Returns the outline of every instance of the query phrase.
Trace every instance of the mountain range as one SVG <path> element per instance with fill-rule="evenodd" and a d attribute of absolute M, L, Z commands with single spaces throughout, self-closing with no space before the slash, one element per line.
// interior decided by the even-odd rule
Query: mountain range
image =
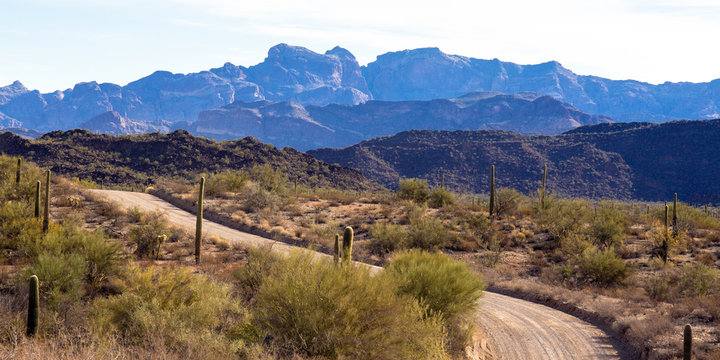
<path fill-rule="evenodd" d="M 125 118 L 126 131 L 139 131 L 150 126 L 175 128 L 192 126 L 204 110 L 219 109 L 234 103 L 250 103 L 258 101 L 289 102 L 304 106 L 323 106 L 331 104 L 359 105 L 374 100 L 397 102 L 457 98 L 465 94 L 481 91 L 508 94 L 531 92 L 571 104 L 581 112 L 608 116 L 617 121 L 644 121 L 659 122 L 674 119 L 708 119 L 720 116 L 720 80 L 704 83 L 667 83 L 656 85 L 630 80 L 610 80 L 595 76 L 578 75 L 554 61 L 533 65 L 520 65 L 495 59 L 485 60 L 446 54 L 435 47 L 386 53 L 362 67 L 348 50 L 338 47 L 319 54 L 302 47 L 280 44 L 271 48 L 266 59 L 257 65 L 245 67 L 227 63 L 221 67 L 190 74 L 175 74 L 165 71 L 159 71 L 123 86 L 109 83 L 86 82 L 77 84 L 71 89 L 46 93 L 28 89 L 18 81 L 0 88 L 0 128 L 21 127 L 43 131 L 76 128 L 105 113 L 114 112 L 113 118 Z M 557 131 L 548 129 L 537 133 Z M 128 124 L 139 121 L 139 126 Z"/>
<path fill-rule="evenodd" d="M 656 201 L 672 199 L 673 193 L 677 193 L 681 200 L 693 203 L 720 203 L 720 184 L 716 180 L 720 175 L 720 120 L 674 121 L 658 124 L 648 122 L 605 124 L 586 126 L 555 136 L 536 135 L 528 136 L 511 132 L 487 130 L 471 131 L 441 131 L 417 130 L 402 132 L 392 136 L 368 140 L 344 149 L 323 149 L 308 151 L 310 155 L 329 163 L 334 163 L 358 169 L 367 177 L 387 187 L 396 188 L 401 178 L 424 178 L 432 185 L 437 185 L 443 175 L 446 186 L 455 191 L 488 192 L 490 167 L 496 165 L 497 186 L 513 188 L 527 194 L 533 194 L 540 187 L 543 165 L 548 165 L 548 189 L 559 195 L 597 198 L 636 199 Z"/>

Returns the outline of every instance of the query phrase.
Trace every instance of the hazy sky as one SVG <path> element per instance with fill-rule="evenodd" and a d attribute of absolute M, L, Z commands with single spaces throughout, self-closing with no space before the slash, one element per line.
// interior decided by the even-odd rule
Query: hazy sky
<path fill-rule="evenodd" d="M 113 82 L 123 85 L 159 69 L 187 73 L 220 66 L 227 61 L 244 66 L 254 65 L 265 58 L 268 48 L 280 42 L 303 46 L 317 52 L 323 52 L 337 45 L 347 48 L 364 64 L 373 61 L 377 55 L 390 51 L 434 46 L 447 53 L 486 59 L 494 58 L 524 64 L 556 60 L 578 74 L 590 74 L 616 79 L 635 79 L 654 83 L 683 81 L 704 82 L 720 77 L 720 0 L 510 0 L 486 1 L 300 0 L 145 0 L 24 0 L 16 1 L 0 0 L 0 86 L 19 79 L 27 86 L 44 92 L 68 88 L 81 81 Z"/>

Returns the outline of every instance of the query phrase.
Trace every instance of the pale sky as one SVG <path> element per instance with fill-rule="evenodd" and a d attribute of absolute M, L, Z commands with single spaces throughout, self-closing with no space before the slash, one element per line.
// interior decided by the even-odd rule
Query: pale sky
<path fill-rule="evenodd" d="M 19 79 L 29 88 L 47 92 L 66 89 L 81 81 L 113 82 L 122 85 L 158 70 L 186 73 L 218 67 L 227 62 L 249 67 L 263 60 L 271 46 L 282 42 L 306 47 L 320 53 L 338 45 L 351 51 L 363 66 L 385 52 L 422 47 L 438 47 L 446 53 L 485 59 L 497 58 L 522 64 L 531 64 L 554 60 L 578 74 L 599 76 L 615 79 L 634 79 L 654 83 L 686 81 L 706 82 L 720 77 L 720 0 L 510 0 L 484 1 L 300 0 L 144 0 L 0 0 L 0 87 Z"/>

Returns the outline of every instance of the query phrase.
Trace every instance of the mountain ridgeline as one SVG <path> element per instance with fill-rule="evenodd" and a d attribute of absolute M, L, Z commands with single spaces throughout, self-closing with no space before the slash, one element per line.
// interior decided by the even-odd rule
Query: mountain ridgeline
<path fill-rule="evenodd" d="M 637 199 L 654 201 L 669 200 L 675 192 L 682 200 L 694 203 L 720 203 L 720 156 L 720 120 L 676 121 L 664 123 L 604 124 L 582 127 L 557 136 L 526 136 L 511 132 L 487 130 L 473 131 L 406 131 L 393 136 L 365 141 L 345 149 L 321 149 L 307 152 L 319 159 L 359 169 L 369 178 L 391 188 L 396 188 L 400 178 L 424 178 L 431 184 L 438 184 L 443 174 L 446 186 L 457 191 L 488 192 L 490 167 L 495 164 L 497 186 L 513 188 L 527 194 L 535 193 L 540 186 L 543 165 L 548 164 L 548 189 L 559 195 L 598 198 Z"/>
<path fill-rule="evenodd" d="M 227 63 L 221 67 L 190 74 L 175 74 L 165 71 L 159 71 L 123 86 L 109 83 L 86 82 L 76 84 L 73 88 L 45 94 L 27 89 L 19 82 L 0 88 L 0 128 L 25 128 L 44 131 L 60 130 L 76 128 L 99 115 L 114 112 L 127 121 L 123 131 L 140 131 L 152 126 L 176 129 L 198 121 L 198 115 L 205 110 L 218 109 L 235 102 L 250 103 L 257 101 L 283 102 L 288 101 L 301 105 L 360 104 L 373 100 L 401 102 L 395 106 L 404 106 L 403 101 L 452 99 L 478 91 L 511 94 L 531 92 L 571 104 L 583 113 L 607 115 L 617 121 L 646 121 L 657 122 L 675 119 L 707 119 L 720 117 L 720 79 L 705 83 L 667 83 L 656 85 L 630 80 L 616 81 L 593 76 L 580 76 L 553 61 L 535 65 L 520 65 L 495 59 L 485 60 L 445 54 L 435 47 L 386 53 L 367 65 L 362 67 L 348 50 L 337 47 L 321 55 L 302 47 L 280 44 L 271 48 L 266 59 L 257 65 L 245 67 Z M 549 128 L 535 133 L 549 133 L 556 130 Z M 136 120 L 140 125 L 127 124 Z M 422 117 L 433 115 L 425 112 Z"/>
<path fill-rule="evenodd" d="M 108 185 L 150 185 L 163 178 L 180 178 L 191 181 L 203 173 L 213 173 L 231 169 L 247 169 L 257 165 L 268 164 L 276 169 L 281 169 L 289 179 L 305 185 L 353 190 L 373 190 L 381 188 L 377 184 L 366 179 L 359 171 L 336 165 L 330 165 L 291 148 L 278 149 L 249 137 L 232 141 L 219 142 L 191 135 L 187 131 L 179 130 L 166 134 L 156 133 L 137 135 L 112 136 L 105 134 L 93 134 L 86 130 L 52 131 L 32 141 L 8 132 L 0 132 L 0 153 L 23 157 L 62 175 L 91 180 Z"/>

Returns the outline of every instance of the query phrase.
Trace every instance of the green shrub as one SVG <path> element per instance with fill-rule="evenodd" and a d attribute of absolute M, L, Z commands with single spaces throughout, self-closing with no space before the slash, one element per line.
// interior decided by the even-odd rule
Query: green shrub
<path fill-rule="evenodd" d="M 497 192 L 495 203 L 495 209 L 499 215 L 503 215 L 512 214 L 516 212 L 518 207 L 519 200 L 521 199 L 522 195 L 514 189 L 506 188 L 500 188 Z"/>
<path fill-rule="evenodd" d="M 397 295 L 393 283 L 386 277 L 372 277 L 366 267 L 338 267 L 327 261 L 312 261 L 312 255 L 305 252 L 295 252 L 287 259 L 281 259 L 268 276 L 262 280 L 252 313 L 259 327 L 273 337 L 275 346 L 285 353 L 298 352 L 311 357 L 359 359 L 426 359 L 445 358 L 442 327 L 436 317 L 424 318 L 422 308 L 413 300 Z"/>
<path fill-rule="evenodd" d="M 608 286 L 612 285 L 623 284 L 630 273 L 630 269 L 625 264 L 622 259 L 617 256 L 613 248 L 608 248 L 601 250 L 594 246 L 591 246 L 583 251 L 578 260 L 580 273 L 589 281 L 602 286 Z"/>
<path fill-rule="evenodd" d="M 271 275 L 273 270 L 280 259 L 278 256 L 272 253 L 270 248 L 259 248 L 251 247 L 248 249 L 247 262 L 244 266 L 239 266 L 233 270 L 232 275 L 242 290 L 242 294 L 248 300 L 255 297 L 264 280 Z"/>
<path fill-rule="evenodd" d="M 34 260 L 33 264 L 26 268 L 23 272 L 22 279 L 26 279 L 32 275 L 37 275 L 40 280 L 40 285 L 41 297 L 51 309 L 56 310 L 64 303 L 78 301 L 85 294 L 84 281 L 86 276 L 87 264 L 81 255 L 76 253 L 62 254 L 57 254 L 50 252 L 43 252 Z"/>
<path fill-rule="evenodd" d="M 281 169 L 273 169 L 272 165 L 265 163 L 267 164 L 253 166 L 249 171 L 250 178 L 264 190 L 271 193 L 280 194 L 285 191 L 285 186 L 288 181 L 287 177 L 283 173 Z"/>
<path fill-rule="evenodd" d="M 678 290 L 683 294 L 687 296 L 701 297 L 707 295 L 709 291 L 717 287 L 718 285 L 718 271 L 701 263 L 696 263 L 692 264 L 684 264 L 678 283 Z"/>
<path fill-rule="evenodd" d="M 412 179 L 401 180 L 399 183 L 399 188 L 397 194 L 398 197 L 402 199 L 411 200 L 417 203 L 422 204 L 428 200 L 430 193 L 427 182 L 423 180 L 411 178 Z"/>
<path fill-rule="evenodd" d="M 202 275 L 193 274 L 191 270 L 183 267 L 149 268 L 143 270 L 135 266 L 127 269 L 123 279 L 116 284 L 122 293 L 105 298 L 96 299 L 91 305 L 91 319 L 99 335 L 103 337 L 113 337 L 126 344 L 133 345 L 147 345 L 155 341 L 162 341 L 167 347 L 180 353 L 187 352 L 194 348 L 209 348 L 220 354 L 229 357 L 235 347 L 223 334 L 244 316 L 242 310 L 232 298 L 230 286 L 211 281 Z"/>
<path fill-rule="evenodd" d="M 225 170 L 225 171 L 208 175 L 205 187 L 205 195 L 212 196 L 228 192 L 237 192 L 241 190 L 249 178 L 249 174 L 247 172 L 240 170 Z"/>
<path fill-rule="evenodd" d="M 369 232 L 370 233 L 369 248 L 371 252 L 380 255 L 386 254 L 405 247 L 407 240 L 407 234 L 403 228 L 399 225 L 388 223 L 377 223 L 372 225 Z"/>
<path fill-rule="evenodd" d="M 430 250 L 436 250 L 444 247 L 448 245 L 450 241 L 450 235 L 448 230 L 439 219 L 431 217 L 423 217 L 421 218 L 415 218 L 410 220 L 410 230 L 408 236 L 408 247 Z"/>
<path fill-rule="evenodd" d="M 625 233 L 628 222 L 627 216 L 620 210 L 616 209 L 605 202 L 596 211 L 590 224 L 589 233 L 594 244 L 601 248 L 614 247 L 622 246 Z"/>
<path fill-rule="evenodd" d="M 250 212 L 256 212 L 263 209 L 277 210 L 281 204 L 280 198 L 276 193 L 269 191 L 262 187 L 254 183 L 250 183 L 245 188 L 243 193 L 244 205 L 244 210 Z"/>
<path fill-rule="evenodd" d="M 545 207 L 538 210 L 538 221 L 541 227 L 548 231 L 550 235 L 557 240 L 583 233 L 585 225 L 590 218 L 590 213 L 588 210 L 586 201 L 580 200 L 570 200 L 558 199 L 552 196 L 547 196 L 545 200 Z"/>
<path fill-rule="evenodd" d="M 144 223 L 131 226 L 128 231 L 127 238 L 130 243 L 136 245 L 135 254 L 138 258 L 150 258 L 157 247 L 158 236 L 164 234 L 169 235 L 167 225 L 163 217 L 162 213 L 155 212 L 151 213 L 145 214 L 144 219 Z"/>
<path fill-rule="evenodd" d="M 433 208 L 440 208 L 455 204 L 455 196 L 449 191 L 442 187 L 437 186 L 433 187 L 429 195 L 428 205 Z"/>
<path fill-rule="evenodd" d="M 23 201 L 3 201 L 0 205 L 0 247 L 10 249 L 18 249 L 31 240 L 42 236 L 42 220 L 33 217 L 30 204 Z"/>
<path fill-rule="evenodd" d="M 658 301 L 667 301 L 670 297 L 670 280 L 666 274 L 662 274 L 657 276 L 653 276 L 646 279 L 644 288 L 648 296 L 652 299 Z"/>

